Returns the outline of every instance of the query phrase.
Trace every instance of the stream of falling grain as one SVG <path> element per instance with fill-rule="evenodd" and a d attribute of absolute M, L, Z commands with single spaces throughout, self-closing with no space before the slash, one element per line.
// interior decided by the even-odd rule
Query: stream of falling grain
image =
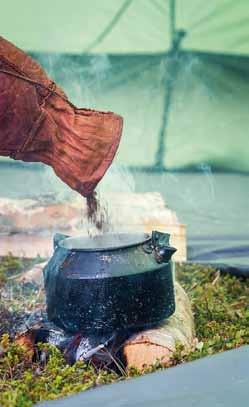
<path fill-rule="evenodd" d="M 100 198 L 96 191 L 94 191 L 93 194 L 87 197 L 87 212 L 88 226 L 87 231 L 89 236 L 92 236 L 109 232 L 111 231 L 111 223 L 109 214 L 108 210 L 108 206 L 106 202 L 100 200 Z"/>

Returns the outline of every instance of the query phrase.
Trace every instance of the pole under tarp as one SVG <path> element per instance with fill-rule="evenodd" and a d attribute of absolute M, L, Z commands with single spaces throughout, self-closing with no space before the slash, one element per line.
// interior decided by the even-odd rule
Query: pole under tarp
<path fill-rule="evenodd" d="M 159 132 L 159 138 L 157 152 L 156 154 L 155 167 L 159 169 L 164 169 L 165 144 L 170 110 L 175 82 L 177 75 L 178 59 L 178 55 L 181 41 L 185 34 L 185 31 L 178 31 L 176 28 L 176 0 L 169 0 L 169 20 L 170 42 L 171 43 L 169 52 L 166 56 L 165 65 L 165 71 L 164 86 L 165 90 L 164 94 L 163 105 L 162 119 L 161 126 Z"/>

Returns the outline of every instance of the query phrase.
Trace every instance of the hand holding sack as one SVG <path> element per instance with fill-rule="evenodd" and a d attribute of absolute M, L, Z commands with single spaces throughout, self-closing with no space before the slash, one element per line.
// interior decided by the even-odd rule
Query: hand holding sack
<path fill-rule="evenodd" d="M 4 38 L 0 37 L 0 155 L 9 156 L 15 159 L 32 162 L 42 162 L 52 167 L 57 175 L 72 188 L 86 196 L 91 195 L 94 189 L 103 176 L 110 165 L 118 148 L 122 131 L 122 117 L 110 112 L 106 113 L 87 109 L 78 109 L 69 101 L 64 93 L 46 74 L 39 64 Z"/>

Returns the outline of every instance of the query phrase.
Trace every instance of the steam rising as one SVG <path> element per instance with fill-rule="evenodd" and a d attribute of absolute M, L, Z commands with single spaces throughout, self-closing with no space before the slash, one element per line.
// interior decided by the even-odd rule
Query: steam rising
<path fill-rule="evenodd" d="M 109 231 L 116 228 L 109 200 L 109 193 L 119 194 L 137 191 L 141 192 L 156 191 L 160 192 L 170 207 L 176 209 L 181 221 L 187 223 L 194 213 L 205 221 L 206 213 L 210 210 L 210 206 L 214 207 L 217 194 L 210 165 L 204 159 L 208 150 L 212 152 L 215 147 L 210 142 L 207 150 L 198 144 L 198 134 L 204 137 L 203 132 L 208 125 L 207 112 L 213 113 L 213 105 L 217 105 L 216 85 L 214 80 L 216 68 L 212 66 L 205 70 L 207 74 L 203 75 L 204 63 L 199 56 L 178 56 L 179 69 L 172 100 L 166 134 L 167 148 L 164 164 L 171 165 L 171 159 L 181 165 L 182 160 L 188 159 L 189 151 L 195 149 L 193 156 L 199 173 L 198 179 L 188 177 L 187 184 L 178 173 L 150 174 L 136 175 L 137 187 L 131 174 L 126 167 L 120 166 L 118 162 L 124 162 L 128 165 L 143 166 L 154 164 L 163 105 L 162 98 L 165 87 L 165 76 L 170 75 L 167 58 L 160 56 L 118 57 L 103 55 L 40 55 L 33 55 L 43 66 L 51 78 L 63 88 L 72 102 L 79 106 L 103 110 L 115 111 L 124 116 L 124 132 L 117 157 L 99 185 L 97 190 L 101 205 L 108 218 L 107 222 Z M 84 199 L 61 181 L 50 168 L 43 166 L 44 170 L 37 172 L 37 188 L 26 188 L 23 194 L 36 196 L 41 191 L 41 200 L 46 198 L 52 202 L 80 202 L 84 208 Z M 82 229 L 86 227 L 86 217 L 82 208 Z M 196 144 L 190 143 L 194 133 Z M 131 216 L 135 212 L 131 206 Z M 198 199 L 195 191 L 199 190 Z M 91 230 L 94 225 L 88 225 Z M 184 202 L 184 207 L 180 202 Z"/>

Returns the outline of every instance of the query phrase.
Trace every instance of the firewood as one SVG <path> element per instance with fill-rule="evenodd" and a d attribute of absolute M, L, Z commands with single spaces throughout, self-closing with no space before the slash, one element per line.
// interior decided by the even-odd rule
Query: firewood
<path fill-rule="evenodd" d="M 151 366 L 157 362 L 167 363 L 174 352 L 177 344 L 181 345 L 187 353 L 191 348 L 195 339 L 195 333 L 193 313 L 192 312 L 190 302 L 186 293 L 179 283 L 175 281 L 176 312 L 160 326 L 149 330 L 142 331 L 134 335 L 126 341 L 124 348 L 124 356 L 128 367 L 135 367 L 139 369 Z"/>

